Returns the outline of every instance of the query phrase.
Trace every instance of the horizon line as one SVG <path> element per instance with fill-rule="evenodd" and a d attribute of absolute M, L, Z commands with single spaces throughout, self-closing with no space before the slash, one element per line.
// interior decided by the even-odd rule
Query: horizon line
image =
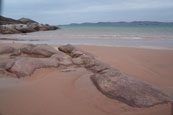
<path fill-rule="evenodd" d="M 151 21 L 147 20 L 149 21 L 105 21 L 91 22 L 78 22 L 80 23 L 76 22 L 69 23 L 63 24 L 53 24 L 56 25 L 65 25 L 78 24 L 88 24 L 86 23 L 91 24 L 104 23 L 127 23 L 140 22 L 147 22 L 160 23 L 173 23 L 173 21 Z"/>

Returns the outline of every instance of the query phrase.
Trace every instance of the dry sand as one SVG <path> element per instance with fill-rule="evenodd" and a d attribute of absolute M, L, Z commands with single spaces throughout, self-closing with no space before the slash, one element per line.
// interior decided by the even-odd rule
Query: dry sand
<path fill-rule="evenodd" d="M 40 69 L 34 72 L 32 76 L 20 79 L 21 80 L 14 80 L 0 79 L 0 115 L 65 115 L 171 115 L 171 104 L 163 104 L 148 108 L 134 108 L 127 105 L 118 101 L 110 99 L 101 94 L 94 86 L 89 78 L 90 72 L 82 68 L 77 69 L 77 71 L 67 72 L 63 72 L 59 71 L 63 68 L 51 68 L 47 69 Z M 167 90 L 173 90 L 173 50 L 153 50 L 149 49 L 129 48 L 108 47 L 96 46 L 78 46 L 81 48 L 92 53 L 99 59 L 106 63 L 110 64 L 115 67 L 122 71 L 151 83 L 158 86 L 162 87 Z"/>

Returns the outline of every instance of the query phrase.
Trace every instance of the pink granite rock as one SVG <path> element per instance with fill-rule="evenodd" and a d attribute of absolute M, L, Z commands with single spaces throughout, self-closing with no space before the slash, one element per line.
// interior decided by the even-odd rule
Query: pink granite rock
<path fill-rule="evenodd" d="M 24 45 L 21 49 L 21 52 L 29 55 L 34 56 L 34 55 L 40 57 L 48 57 L 52 56 L 52 55 L 57 53 L 58 51 L 53 48 L 50 46 L 46 44 L 36 45 L 30 44 L 26 44 L 28 45 Z"/>
<path fill-rule="evenodd" d="M 17 57 L 15 60 L 15 61 L 13 65 L 9 70 L 10 72 L 14 73 L 19 77 L 30 76 L 36 69 L 43 68 L 54 67 L 58 67 L 59 63 L 58 65 L 58 61 L 52 58 L 38 58 L 22 57 Z"/>

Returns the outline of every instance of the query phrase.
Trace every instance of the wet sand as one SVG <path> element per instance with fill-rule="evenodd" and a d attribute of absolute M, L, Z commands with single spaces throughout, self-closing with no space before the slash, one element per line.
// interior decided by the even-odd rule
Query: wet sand
<path fill-rule="evenodd" d="M 13 81 L 7 82 L 6 87 L 0 85 L 0 113 L 3 115 L 68 115 L 171 115 L 171 104 L 163 104 L 148 108 L 134 108 L 127 105 L 118 101 L 110 99 L 100 93 L 95 87 L 92 83 L 89 77 L 91 73 L 86 70 L 82 68 L 77 69 L 77 71 L 67 72 L 63 72 L 59 71 L 63 68 L 51 68 L 47 69 L 39 69 L 35 71 L 33 75 L 25 78 L 20 79 L 18 82 L 10 83 Z M 79 45 L 79 47 L 85 50 L 94 54 L 98 59 L 115 67 L 124 72 L 144 80 L 160 87 L 169 91 L 172 91 L 173 87 L 173 50 L 157 50 L 134 48 L 126 48 L 95 46 L 87 46 Z"/>

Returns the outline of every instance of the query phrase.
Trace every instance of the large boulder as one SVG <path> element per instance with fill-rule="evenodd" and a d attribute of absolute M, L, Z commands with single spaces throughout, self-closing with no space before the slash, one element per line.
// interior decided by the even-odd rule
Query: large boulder
<path fill-rule="evenodd" d="M 29 76 L 37 69 L 41 68 L 54 67 L 58 67 L 59 63 L 58 65 L 58 61 L 52 58 L 39 58 L 23 57 L 17 57 L 15 60 L 14 64 L 12 64 L 12 67 L 8 70 L 13 73 L 15 73 L 20 79 L 20 77 Z"/>
<path fill-rule="evenodd" d="M 46 44 L 36 45 L 30 44 L 26 44 L 28 45 L 24 45 L 21 49 L 21 52 L 25 54 L 38 56 L 41 57 L 49 57 L 53 55 L 54 54 L 58 53 L 59 52 L 50 46 Z"/>
<path fill-rule="evenodd" d="M 1 46 L 0 49 L 0 54 L 11 53 L 16 50 L 12 47 L 8 46 Z"/>
<path fill-rule="evenodd" d="M 134 107 L 148 107 L 153 106 L 158 104 L 162 104 L 170 102 L 170 100 L 169 96 L 165 94 L 160 90 L 154 87 L 150 84 L 138 79 L 123 73 L 115 69 L 109 69 L 104 71 L 104 69 L 101 73 L 97 73 L 92 76 L 91 75 L 91 79 L 99 91 L 100 91 L 105 95 L 110 98 L 118 100 L 127 104 Z"/>

